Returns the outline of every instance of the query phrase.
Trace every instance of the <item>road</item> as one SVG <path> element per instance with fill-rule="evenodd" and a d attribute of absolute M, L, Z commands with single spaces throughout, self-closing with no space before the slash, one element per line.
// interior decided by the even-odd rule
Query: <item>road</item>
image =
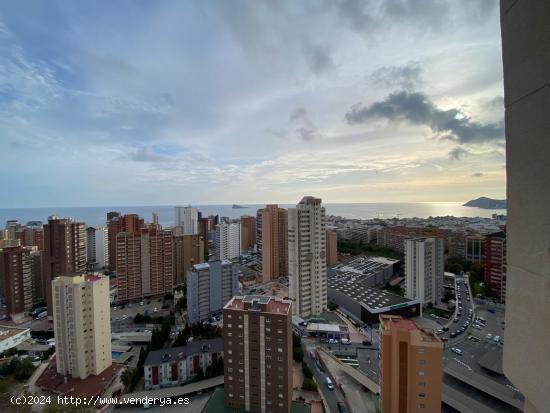
<path fill-rule="evenodd" d="M 344 402 L 344 397 L 337 387 L 333 390 L 329 390 L 325 381 L 327 376 L 326 373 L 321 371 L 319 367 L 319 362 L 310 357 L 310 352 L 315 346 L 308 346 L 307 341 L 303 340 L 302 343 L 302 347 L 304 351 L 304 360 L 312 372 L 319 387 L 319 391 L 329 407 L 328 412 L 338 412 L 337 402 Z"/>

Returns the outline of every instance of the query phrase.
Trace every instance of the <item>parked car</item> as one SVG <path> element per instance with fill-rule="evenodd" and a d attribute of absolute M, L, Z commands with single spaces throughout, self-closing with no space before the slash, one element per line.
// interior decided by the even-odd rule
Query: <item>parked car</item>
<path fill-rule="evenodd" d="M 334 390 L 334 385 L 329 377 L 326 377 L 325 381 L 326 383 L 327 388 L 330 390 Z"/>
<path fill-rule="evenodd" d="M 460 348 L 454 347 L 452 347 L 451 350 L 455 353 L 462 356 L 463 352 Z"/>
<path fill-rule="evenodd" d="M 350 345 L 351 345 L 351 340 L 348 338 L 343 338 L 340 340 L 341 344 Z"/>
<path fill-rule="evenodd" d="M 368 340 L 364 340 L 363 339 L 362 344 L 366 346 L 370 346 L 373 344 Z"/>

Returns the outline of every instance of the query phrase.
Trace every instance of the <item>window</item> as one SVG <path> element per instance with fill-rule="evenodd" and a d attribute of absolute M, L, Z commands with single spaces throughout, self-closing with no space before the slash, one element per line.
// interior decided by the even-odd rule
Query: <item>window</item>
<path fill-rule="evenodd" d="M 426 364 L 426 360 L 420 359 L 419 362 L 420 365 L 425 365 Z"/>
<path fill-rule="evenodd" d="M 421 398 L 425 398 L 425 393 L 420 393 L 417 395 Z"/>
<path fill-rule="evenodd" d="M 425 372 L 423 371 L 418 371 L 418 375 L 420 376 L 424 376 L 425 374 Z"/>

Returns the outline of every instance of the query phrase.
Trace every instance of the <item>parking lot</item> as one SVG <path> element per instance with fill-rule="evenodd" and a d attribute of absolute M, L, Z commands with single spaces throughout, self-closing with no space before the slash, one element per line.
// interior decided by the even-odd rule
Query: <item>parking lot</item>
<path fill-rule="evenodd" d="M 120 329 L 133 325 L 133 319 L 136 314 L 147 315 L 154 317 L 164 316 L 169 313 L 169 309 L 162 309 L 163 302 L 162 298 L 157 298 L 153 299 L 145 299 L 141 302 L 128 303 L 123 305 L 111 306 L 111 322 L 113 330 Z"/>

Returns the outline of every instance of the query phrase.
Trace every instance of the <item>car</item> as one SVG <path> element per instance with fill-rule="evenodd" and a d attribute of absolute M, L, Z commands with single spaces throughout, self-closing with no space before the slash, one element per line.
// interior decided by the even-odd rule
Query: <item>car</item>
<path fill-rule="evenodd" d="M 452 338 L 456 337 L 457 333 L 456 335 L 456 332 L 451 332 L 450 337 Z"/>
<path fill-rule="evenodd" d="M 347 411 L 343 402 L 339 402 L 337 403 L 338 413 L 347 413 Z"/>
<path fill-rule="evenodd" d="M 493 339 L 493 340 L 495 343 L 499 343 L 500 341 L 500 336 L 496 335 Z"/>
<path fill-rule="evenodd" d="M 351 340 L 348 338 L 343 338 L 340 340 L 341 344 L 350 345 L 351 345 Z"/>
<path fill-rule="evenodd" d="M 454 323 L 457 323 L 459 320 L 456 316 L 453 320 Z"/>
<path fill-rule="evenodd" d="M 132 307 L 132 303 L 128 303 L 128 308 L 131 308 Z"/>
<path fill-rule="evenodd" d="M 481 328 L 483 327 L 478 324 L 473 324 L 473 326 L 471 327 L 478 329 L 483 329 Z"/>
<path fill-rule="evenodd" d="M 446 327 L 446 326 L 441 329 L 445 332 L 449 331 L 449 327 Z"/>
<path fill-rule="evenodd" d="M 451 350 L 452 351 L 456 354 L 461 355 L 463 354 L 463 352 L 460 348 L 456 347 L 452 347 Z"/>
<path fill-rule="evenodd" d="M 436 332 L 437 335 L 441 335 L 443 332 L 443 330 L 442 329 L 438 329 Z"/>
<path fill-rule="evenodd" d="M 157 312 L 158 310 L 158 309 L 156 306 L 153 311 L 153 312 Z"/>
<path fill-rule="evenodd" d="M 144 302 L 142 300 L 140 303 L 140 306 L 144 306 Z"/>
<path fill-rule="evenodd" d="M 438 316 L 434 314 L 430 314 L 430 318 L 431 317 L 435 319 L 436 319 L 440 318 Z"/>
<path fill-rule="evenodd" d="M 44 311 L 40 313 L 36 316 L 36 319 L 42 319 L 46 317 L 47 317 L 47 311 Z"/>
<path fill-rule="evenodd" d="M 363 339 L 362 344 L 366 346 L 370 346 L 373 344 L 368 340 L 364 340 Z"/>
<path fill-rule="evenodd" d="M 329 344 L 337 344 L 338 342 L 338 340 L 334 338 L 330 338 L 328 341 Z"/>
<path fill-rule="evenodd" d="M 493 337 L 494 336 L 490 333 L 489 332 L 486 336 L 486 337 L 487 340 L 491 340 Z"/>
<path fill-rule="evenodd" d="M 116 311 L 117 309 L 117 308 L 115 305 L 113 308 L 113 311 Z"/>
<path fill-rule="evenodd" d="M 448 337 L 443 336 L 443 337 L 440 338 L 442 342 L 447 342 L 448 341 Z"/>
<path fill-rule="evenodd" d="M 334 390 L 334 385 L 329 377 L 326 377 L 325 380 L 326 385 L 329 390 Z"/>
<path fill-rule="evenodd" d="M 493 314 L 495 313 L 495 310 L 491 308 L 490 307 L 487 311 Z"/>

